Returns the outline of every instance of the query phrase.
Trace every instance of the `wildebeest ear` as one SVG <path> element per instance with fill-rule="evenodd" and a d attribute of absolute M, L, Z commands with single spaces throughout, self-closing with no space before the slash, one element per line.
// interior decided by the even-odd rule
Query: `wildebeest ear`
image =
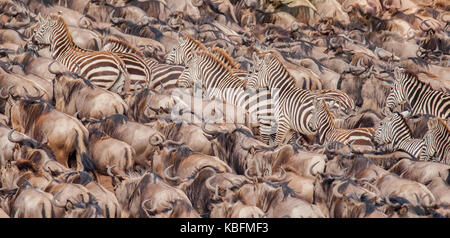
<path fill-rule="evenodd" d="M 32 161 L 34 163 L 38 163 L 40 162 L 42 158 L 42 153 L 41 155 L 40 151 L 35 151 L 30 155 L 29 160 Z"/>
<path fill-rule="evenodd" d="M 67 211 L 72 210 L 74 206 L 73 207 L 73 203 L 69 200 L 68 199 L 65 206 L 65 210 Z"/>
<path fill-rule="evenodd" d="M 399 211 L 399 214 L 402 215 L 406 215 L 408 213 L 408 209 L 407 205 L 402 205 L 402 206 Z"/>

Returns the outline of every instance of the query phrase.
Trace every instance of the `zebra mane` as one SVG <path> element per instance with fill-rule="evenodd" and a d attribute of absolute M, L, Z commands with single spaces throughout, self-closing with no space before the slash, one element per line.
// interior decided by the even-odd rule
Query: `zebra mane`
<path fill-rule="evenodd" d="M 229 66 L 224 63 L 220 60 L 216 58 L 217 57 L 207 51 L 201 50 L 199 51 L 198 51 L 195 53 L 199 56 L 205 56 L 212 59 L 213 61 L 225 69 L 230 75 L 235 76 L 235 74 Z"/>
<path fill-rule="evenodd" d="M 449 133 L 450 135 L 450 127 L 447 125 L 446 120 L 445 122 L 442 118 L 436 117 L 438 124 L 441 124 L 446 130 L 448 135 Z"/>
<path fill-rule="evenodd" d="M 323 109 L 324 108 L 326 113 L 327 113 L 330 120 L 330 123 L 334 128 L 335 124 L 334 119 L 335 121 L 335 119 L 333 115 L 330 111 L 326 102 L 325 103 L 325 99 L 321 99 L 319 102 L 323 105 Z"/>
<path fill-rule="evenodd" d="M 132 45 L 128 42 L 127 41 L 118 39 L 114 37 L 108 37 L 106 40 L 105 46 L 108 43 L 117 44 L 122 46 L 130 51 L 139 55 L 139 56 L 143 56 L 144 55 L 143 52 L 136 47 Z"/>
<path fill-rule="evenodd" d="M 394 112 L 392 113 L 398 115 L 401 119 L 403 123 L 408 130 L 410 136 L 412 136 L 412 131 L 408 124 L 406 120 L 401 113 L 398 112 Z"/>
<path fill-rule="evenodd" d="M 60 22 L 64 28 L 64 30 L 67 36 L 68 42 L 69 42 L 71 46 L 76 46 L 73 40 L 73 38 L 70 32 L 67 24 L 61 15 L 55 13 L 51 13 L 53 14 L 50 14 L 50 19 L 56 21 L 56 22 Z"/>
<path fill-rule="evenodd" d="M 295 79 L 289 71 L 287 67 L 280 58 L 282 58 L 281 54 L 278 52 L 274 50 L 270 50 L 268 51 L 262 52 L 258 54 L 258 56 L 267 55 L 273 61 L 279 62 L 278 63 L 288 75 L 292 81 L 293 84 L 295 84 Z"/>
<path fill-rule="evenodd" d="M 201 50 L 205 50 L 206 51 L 207 49 L 200 41 L 196 40 L 191 36 L 190 35 L 186 35 L 184 38 L 196 44 Z"/>
<path fill-rule="evenodd" d="M 238 69 L 240 68 L 240 64 L 235 62 L 234 60 L 224 49 L 215 47 L 210 51 L 214 54 L 215 53 L 219 54 L 225 58 L 233 68 Z"/>
<path fill-rule="evenodd" d="M 405 69 L 407 70 L 404 70 L 403 74 L 407 77 L 409 77 L 413 78 L 413 79 L 418 81 L 418 82 L 423 84 L 428 89 L 432 89 L 431 85 L 430 84 L 430 83 L 422 81 L 415 72 L 409 69 Z"/>

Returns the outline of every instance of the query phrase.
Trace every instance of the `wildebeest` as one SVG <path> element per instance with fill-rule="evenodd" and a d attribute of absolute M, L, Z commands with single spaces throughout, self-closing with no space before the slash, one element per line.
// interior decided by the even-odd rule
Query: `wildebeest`
<path fill-rule="evenodd" d="M 39 141 L 44 141 L 44 136 L 48 147 L 54 152 L 56 161 L 62 164 L 68 168 L 72 168 L 78 170 L 94 171 L 92 160 L 89 155 L 87 141 L 89 133 L 87 129 L 83 126 L 81 122 L 68 115 L 56 110 L 53 106 L 48 103 L 41 101 L 29 99 L 23 99 L 15 100 L 10 97 L 8 101 L 7 110 L 13 128 Z"/>

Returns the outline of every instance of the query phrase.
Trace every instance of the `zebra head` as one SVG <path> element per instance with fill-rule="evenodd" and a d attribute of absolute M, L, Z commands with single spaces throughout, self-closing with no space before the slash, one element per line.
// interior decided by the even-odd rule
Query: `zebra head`
<path fill-rule="evenodd" d="M 196 84 L 197 83 L 202 83 L 201 78 L 201 74 L 199 65 L 201 64 L 201 60 L 198 54 L 193 54 L 193 55 L 186 64 L 185 66 L 186 68 L 182 75 L 180 77 L 178 81 L 178 85 L 181 87 L 190 87 Z"/>
<path fill-rule="evenodd" d="M 392 140 L 392 128 L 394 123 L 393 123 L 395 119 L 393 117 L 397 114 L 393 113 L 395 114 L 389 114 L 381 121 L 376 129 L 373 139 L 374 142 L 379 145 L 383 145 L 391 142 Z"/>
<path fill-rule="evenodd" d="M 428 129 L 427 133 L 425 134 L 423 139 L 424 139 L 426 145 L 424 150 L 421 156 L 421 159 L 427 160 L 433 158 L 437 152 L 436 143 L 435 144 L 436 138 L 434 138 L 438 135 L 443 135 L 446 133 L 442 133 L 445 131 L 445 126 L 440 126 L 439 120 L 436 118 L 430 118 L 427 123 Z"/>
<path fill-rule="evenodd" d="M 264 71 L 266 68 L 263 60 L 258 57 L 256 52 L 254 52 L 252 56 L 253 58 L 253 66 L 251 71 L 248 76 L 248 81 L 247 83 L 248 87 L 253 88 L 261 88 L 266 87 L 268 86 L 263 83 L 264 80 L 263 75 L 264 75 Z"/>
<path fill-rule="evenodd" d="M 51 19 L 49 15 L 48 17 L 44 19 L 39 13 L 38 18 L 38 22 L 36 26 L 34 28 L 32 39 L 33 44 L 40 46 L 44 45 L 50 45 L 51 43 L 51 37 L 52 33 L 51 31 L 52 27 L 57 23 Z"/>
<path fill-rule="evenodd" d="M 329 116 L 327 114 L 326 116 L 327 110 L 325 100 L 321 99 L 314 98 L 313 101 L 313 108 L 311 113 L 311 117 L 308 123 L 308 126 L 310 130 L 314 133 L 315 133 L 319 130 L 321 125 L 322 125 L 324 120 L 322 118 Z"/>
<path fill-rule="evenodd" d="M 406 102 L 406 98 L 405 91 L 403 85 L 404 80 L 409 77 L 402 68 L 396 67 L 394 70 L 394 81 L 392 85 L 391 86 L 389 95 L 388 95 L 385 108 L 384 107 L 382 111 L 383 115 L 386 115 L 390 113 L 396 106 L 405 102 Z"/>
<path fill-rule="evenodd" d="M 180 65 L 185 64 L 189 61 L 192 56 L 192 54 L 190 50 L 190 42 L 188 38 L 178 37 L 178 45 L 175 47 L 167 54 L 166 59 L 166 63 L 171 64 L 175 64 Z"/>

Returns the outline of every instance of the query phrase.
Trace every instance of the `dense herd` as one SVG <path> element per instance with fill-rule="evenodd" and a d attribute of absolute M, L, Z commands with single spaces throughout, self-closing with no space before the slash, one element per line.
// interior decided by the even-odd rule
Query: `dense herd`
<path fill-rule="evenodd" d="M 0 217 L 33 217 L 100 218 L 207 217 L 211 218 L 294 217 L 321 218 L 450 217 L 450 6 L 446 0 L 68 0 L 0 0 Z"/>

